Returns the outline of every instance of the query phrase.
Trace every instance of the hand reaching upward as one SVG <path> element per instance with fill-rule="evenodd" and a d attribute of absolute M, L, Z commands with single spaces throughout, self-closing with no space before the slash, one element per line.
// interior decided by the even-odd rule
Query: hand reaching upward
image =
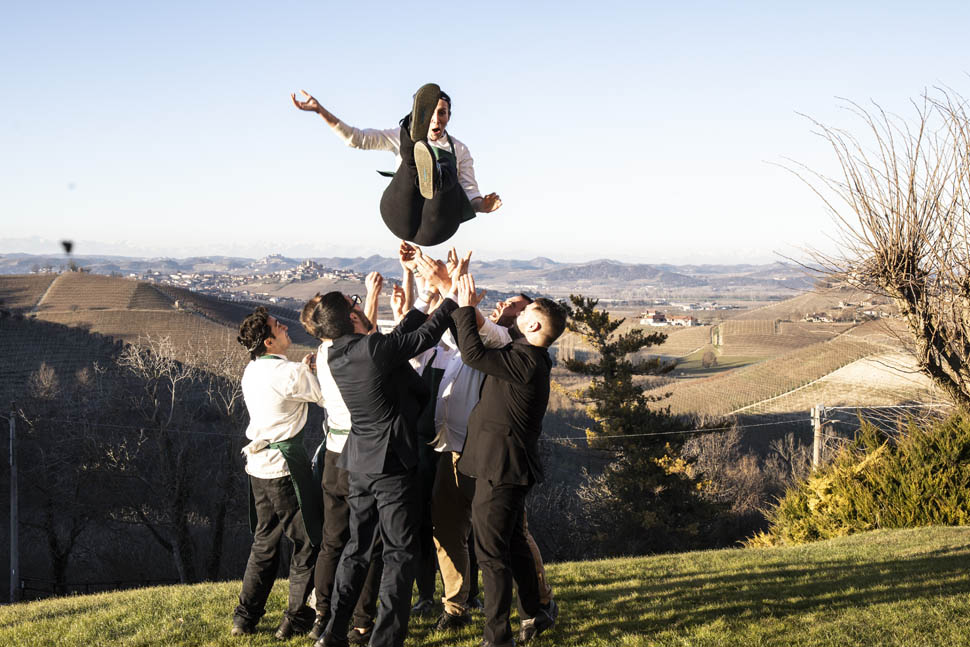
<path fill-rule="evenodd" d="M 473 275 L 465 274 L 458 279 L 458 292 L 457 296 L 459 306 L 471 306 L 476 307 L 481 302 L 485 295 L 485 290 L 477 294 Z"/>
<path fill-rule="evenodd" d="M 365 285 L 368 296 L 372 295 L 376 295 L 381 291 L 383 284 L 383 278 L 381 274 L 377 272 L 370 272 L 365 279 Z"/>

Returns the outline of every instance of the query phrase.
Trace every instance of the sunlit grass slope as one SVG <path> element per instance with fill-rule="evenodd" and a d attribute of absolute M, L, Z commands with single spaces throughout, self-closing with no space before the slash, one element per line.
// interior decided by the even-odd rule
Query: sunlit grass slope
<path fill-rule="evenodd" d="M 970 611 L 970 527 L 880 531 L 795 547 L 709 551 L 648 557 L 550 565 L 548 571 L 561 607 L 559 625 L 536 641 L 535 645 L 644 646 L 851 645 L 944 647 L 970 644 L 967 619 Z M 232 582 L 158 588 L 58 599 L 0 607 L 0 645 L 36 646 L 61 645 L 279 645 L 272 635 L 284 604 L 284 583 L 278 583 L 269 602 L 269 611 L 254 637 L 239 639 L 229 637 L 230 615 L 240 584 Z M 408 647 L 474 646 L 480 641 L 481 618 L 455 637 L 431 632 L 432 619 L 413 618 Z M 288 645 L 309 645 L 307 638 L 293 638 Z"/>

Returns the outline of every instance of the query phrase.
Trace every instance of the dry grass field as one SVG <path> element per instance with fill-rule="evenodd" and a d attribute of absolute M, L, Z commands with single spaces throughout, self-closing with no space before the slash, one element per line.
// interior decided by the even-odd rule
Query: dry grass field
<path fill-rule="evenodd" d="M 845 288 L 828 288 L 801 294 L 788 299 L 743 312 L 731 318 L 732 321 L 776 319 L 795 321 L 799 321 L 808 314 L 830 310 L 840 302 L 858 304 L 862 302 L 877 302 L 881 300 L 871 294 L 857 290 Z"/>
<path fill-rule="evenodd" d="M 770 359 L 732 370 L 722 371 L 705 378 L 684 381 L 658 389 L 658 393 L 671 392 L 671 397 L 665 400 L 675 414 L 724 415 L 746 406 L 777 396 L 812 382 L 851 362 L 883 351 L 883 349 L 862 340 L 840 337 L 833 340 L 816 344 L 787 352 Z"/>
<path fill-rule="evenodd" d="M 37 319 L 135 344 L 146 337 L 170 337 L 179 346 L 217 350 L 227 349 L 244 355 L 235 340 L 239 324 L 255 305 L 228 302 L 182 289 L 113 277 L 83 273 L 64 273 L 56 275 L 19 276 L 0 276 L 0 295 L 10 295 L 4 307 L 32 312 Z M 317 342 L 303 331 L 297 320 L 297 313 L 275 307 L 273 313 L 288 324 L 294 345 L 289 353 L 293 359 L 315 349 Z M 43 335 L 43 329 L 37 328 L 37 334 Z"/>
<path fill-rule="evenodd" d="M 929 378 L 919 371 L 914 356 L 899 352 L 889 352 L 860 359 L 834 371 L 803 387 L 778 397 L 768 399 L 745 408 L 742 413 L 749 414 L 787 413 L 798 411 L 807 411 L 819 404 L 829 407 L 851 406 L 870 407 L 895 406 L 904 403 L 933 403 L 942 401 L 942 395 Z"/>
<path fill-rule="evenodd" d="M 29 310 L 36 306 L 57 275 L 51 274 L 41 274 L 37 275 L 24 275 L 4 276 L 0 277 L 0 307 L 10 310 Z"/>
<path fill-rule="evenodd" d="M 47 292 L 37 305 L 36 310 L 40 312 L 50 312 L 93 309 L 127 309 L 139 285 L 138 281 L 106 276 L 72 272 L 59 274 L 51 285 Z"/>

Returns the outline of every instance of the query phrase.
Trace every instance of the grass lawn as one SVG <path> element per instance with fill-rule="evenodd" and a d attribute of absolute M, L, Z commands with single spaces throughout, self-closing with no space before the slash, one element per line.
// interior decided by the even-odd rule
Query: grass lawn
<path fill-rule="evenodd" d="M 970 644 L 970 527 L 879 531 L 802 546 L 764 549 L 735 549 L 550 565 L 547 570 L 561 608 L 558 626 L 533 642 L 538 646 L 584 646 L 600 647 L 661 645 L 678 647 L 772 645 L 840 646 L 849 645 L 945 647 Z M 48 600 L 0 607 L 0 646 L 81 645 L 280 645 L 272 636 L 285 601 L 285 582 L 277 583 L 257 635 L 240 639 L 229 637 L 230 615 L 240 583 L 227 582 L 155 588 Z M 408 647 L 474 646 L 480 642 L 481 618 L 456 636 L 431 633 L 432 619 L 412 618 Z M 301 636 L 285 644 L 309 645 L 311 641 Z"/>

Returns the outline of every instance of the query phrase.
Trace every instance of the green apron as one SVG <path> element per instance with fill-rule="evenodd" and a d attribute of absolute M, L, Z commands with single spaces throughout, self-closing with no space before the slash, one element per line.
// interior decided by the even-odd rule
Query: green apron
<path fill-rule="evenodd" d="M 428 146 L 438 160 L 444 158 L 452 163 L 457 172 L 458 166 L 457 157 L 453 140 L 449 139 L 450 151 L 441 148 L 436 146 Z M 460 192 L 461 198 L 461 202 L 459 222 L 464 223 L 476 217 L 476 213 L 469 200 L 463 188 Z M 381 176 L 388 177 L 394 177 L 395 171 L 377 171 Z"/>
<path fill-rule="evenodd" d="M 290 475 L 301 512 L 306 532 L 312 544 L 316 546 L 320 545 L 322 538 L 323 508 L 322 495 L 319 481 L 314 481 L 310 461 L 302 442 L 302 431 L 294 437 L 283 441 L 268 444 L 268 448 L 279 450 L 282 454 L 290 471 Z M 255 532 L 257 524 L 257 517 L 254 497 L 250 482 L 249 493 L 249 514 L 251 531 Z"/>
<path fill-rule="evenodd" d="M 290 439 L 268 444 L 267 448 L 279 450 L 287 464 L 297 500 L 301 511 L 305 529 L 312 544 L 318 547 L 321 543 L 322 535 L 323 511 L 322 493 L 319 480 L 314 480 L 310 461 L 302 442 L 302 431 Z M 255 532 L 257 525 L 257 516 L 254 497 L 249 480 L 249 515 L 251 532 Z M 264 355 L 258 359 L 280 359 L 270 355 Z"/>

